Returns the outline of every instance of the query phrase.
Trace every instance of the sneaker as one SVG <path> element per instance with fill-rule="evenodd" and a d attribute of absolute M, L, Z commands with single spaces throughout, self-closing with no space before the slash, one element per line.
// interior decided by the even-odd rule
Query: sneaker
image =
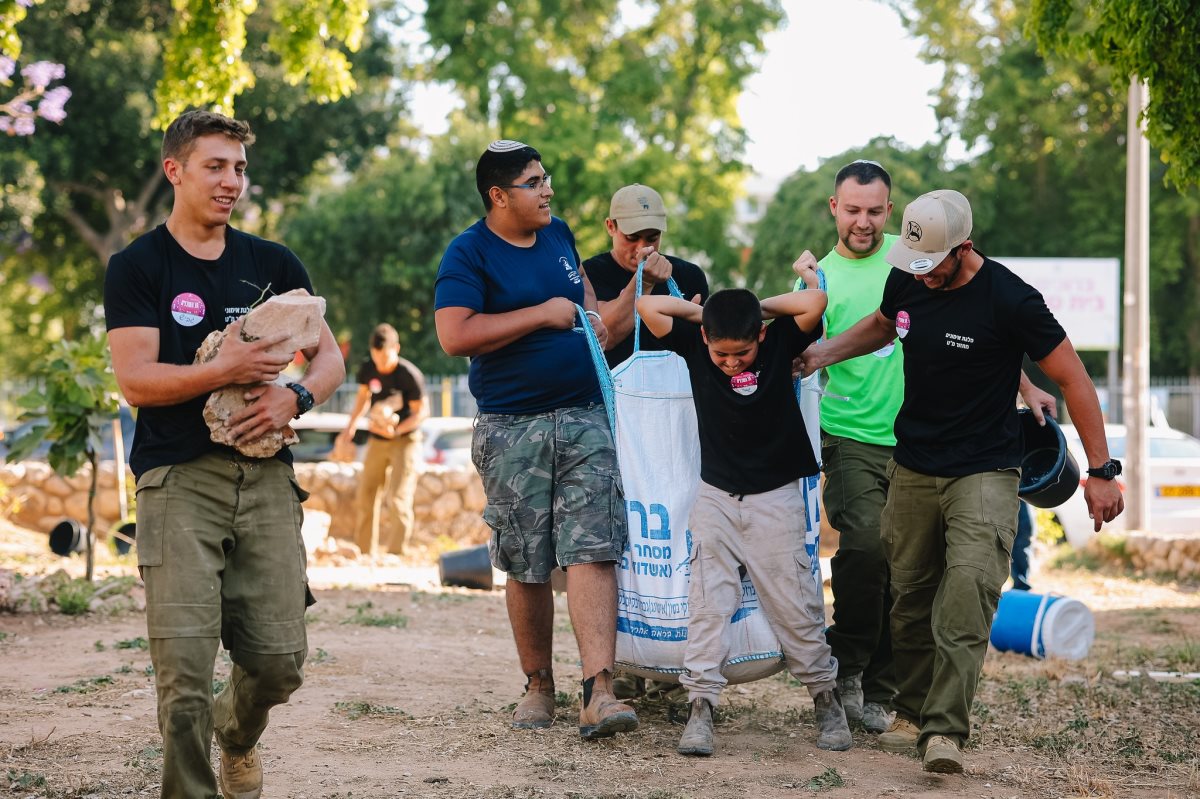
<path fill-rule="evenodd" d="M 635 730 L 638 725 L 638 718 L 633 709 L 619 701 L 614 695 L 612 689 L 612 673 L 606 670 L 583 682 L 583 704 L 579 717 L 580 736 L 586 740 L 612 736 L 619 732 L 627 732 Z"/>
<path fill-rule="evenodd" d="M 848 721 L 856 722 L 861 720 L 863 715 L 864 701 L 861 673 L 836 679 L 836 685 L 843 708 Z"/>
<path fill-rule="evenodd" d="M 553 723 L 555 711 L 555 690 L 552 672 L 548 669 L 543 669 L 527 675 L 526 692 L 515 708 L 511 725 L 513 729 L 538 729 L 550 727 Z"/>
<path fill-rule="evenodd" d="M 863 704 L 861 723 L 868 732 L 879 734 L 887 731 L 892 721 L 892 715 L 884 705 L 874 702 L 867 702 Z"/>
<path fill-rule="evenodd" d="M 843 706 L 838 697 L 836 689 L 831 688 L 813 696 L 818 735 L 816 743 L 818 748 L 835 751 L 843 751 L 851 748 L 853 741 Z"/>
<path fill-rule="evenodd" d="M 963 766 L 961 751 L 956 741 L 950 737 L 939 735 L 932 735 L 926 742 L 923 760 L 923 767 L 925 771 L 937 773 L 963 773 Z"/>
<path fill-rule="evenodd" d="M 244 753 L 239 754 L 220 749 L 219 784 L 225 799 L 259 799 L 262 791 L 263 779 L 262 767 L 255 747 Z"/>
<path fill-rule="evenodd" d="M 905 753 L 915 748 L 920 734 L 920 729 L 912 722 L 897 715 L 885 731 L 877 739 L 880 748 L 884 751 L 896 753 Z"/>
<path fill-rule="evenodd" d="M 681 755 L 700 756 L 709 757 L 713 752 L 713 740 L 714 736 L 711 704 L 705 699 L 696 699 L 691 703 L 689 720 L 677 746 L 677 750 Z"/>

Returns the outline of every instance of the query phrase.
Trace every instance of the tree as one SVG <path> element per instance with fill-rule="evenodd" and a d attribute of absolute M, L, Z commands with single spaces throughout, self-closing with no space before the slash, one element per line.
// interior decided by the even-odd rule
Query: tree
<path fill-rule="evenodd" d="M 433 323 L 434 282 L 440 259 L 449 241 L 479 216 L 482 207 L 474 183 L 474 162 L 488 141 L 483 130 L 465 123 L 455 126 L 455 132 L 435 142 L 429 157 L 399 147 L 384 159 L 366 165 L 343 186 L 319 189 L 309 202 L 286 213 L 281 224 L 282 236 L 307 266 L 318 294 L 337 299 L 327 304 L 327 320 L 340 339 L 349 337 L 364 358 L 371 329 L 380 322 L 392 323 L 400 334 L 403 354 L 427 373 L 454 373 L 466 370 L 466 359 L 448 357 L 440 348 Z"/>
<path fill-rule="evenodd" d="M 46 0 L 22 23 L 21 32 L 26 53 L 66 64 L 75 93 L 68 123 L 18 141 L 17 146 L 0 153 L 0 176 L 5 176 L 5 213 L 0 213 L 0 296 L 7 307 L 22 303 L 37 335 L 9 341 L 0 373 L 20 373 L 61 335 L 79 335 L 97 325 L 102 275 L 110 255 L 166 216 L 171 195 L 158 160 L 161 134 L 152 128 L 157 109 L 153 88 L 161 81 L 165 32 L 173 18 L 170 0 L 97 0 L 83 5 L 69 0 Z M 250 151 L 251 192 L 243 203 L 257 207 L 260 225 L 264 211 L 302 190 L 313 169 L 353 169 L 365 154 L 386 139 L 403 109 L 402 98 L 395 95 L 395 48 L 389 36 L 394 17 L 391 3 L 379 3 L 357 55 L 354 76 L 359 88 L 354 96 L 323 105 L 311 100 L 303 86 L 291 86 L 271 42 L 271 18 L 258 13 L 250 18 L 243 60 L 257 78 L 239 99 L 239 114 L 248 120 L 261 139 Z M 255 225 L 255 207 L 240 216 L 238 224 Z"/>
<path fill-rule="evenodd" d="M 745 79 L 755 69 L 764 35 L 783 20 L 779 0 L 662 0 L 649 9 L 645 23 L 622 18 L 618 0 L 466 0 L 460 3 L 430 3 L 424 20 L 436 54 L 431 71 L 433 78 L 454 82 L 466 101 L 466 115 L 507 137 L 525 141 L 541 149 L 548 169 L 556 176 L 556 211 L 573 226 L 584 258 L 609 246 L 601 221 L 607 214 L 610 195 L 622 185 L 639 181 L 659 189 L 671 210 L 668 248 L 699 259 L 719 286 L 737 265 L 740 245 L 729 233 L 734 200 L 747 168 L 740 162 L 746 136 L 738 121 L 735 104 Z"/>
<path fill-rule="evenodd" d="M 1196 44 L 1200 37 L 1200 0 L 1101 0 L 1095 3 L 1076 0 L 1035 0 L 1031 5 L 1027 28 L 1043 49 L 1073 56 L 1084 62 L 1093 60 L 1111 69 L 1115 93 L 1123 93 L 1134 78 L 1146 81 L 1150 100 L 1144 114 L 1147 138 L 1168 165 L 1166 178 L 1181 186 L 1200 184 L 1200 66 Z"/>
<path fill-rule="evenodd" d="M 95 524 L 94 501 L 98 483 L 98 453 L 101 448 L 102 427 L 115 418 L 118 409 L 116 379 L 111 367 L 106 340 L 98 337 L 57 343 L 50 358 L 39 367 L 36 375 L 45 387 L 32 390 L 19 400 L 28 418 L 45 419 L 45 424 L 34 424 L 25 435 L 14 440 L 5 458 L 10 462 L 22 461 L 44 440 L 51 441 L 48 455 L 49 463 L 56 473 L 65 477 L 73 477 L 86 462 L 91 468 L 87 506 L 86 579 L 92 581 L 94 569 L 94 543 L 92 533 Z"/>

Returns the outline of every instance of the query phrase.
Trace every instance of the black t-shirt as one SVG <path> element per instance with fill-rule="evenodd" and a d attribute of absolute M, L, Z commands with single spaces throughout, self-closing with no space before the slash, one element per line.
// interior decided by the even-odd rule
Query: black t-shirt
<path fill-rule="evenodd" d="M 423 399 L 425 383 L 423 373 L 409 360 L 402 358 L 391 372 L 385 373 L 379 371 L 372 359 L 368 357 L 359 365 L 355 380 L 360 384 L 368 387 L 370 394 L 370 407 L 398 394 L 403 397 L 403 405 L 395 410 L 401 422 L 410 415 L 409 402 Z M 383 438 L 372 433 L 372 437 Z"/>
<path fill-rule="evenodd" d="M 701 452 L 701 477 L 706 483 L 735 494 L 754 494 L 773 490 L 801 477 L 817 474 L 818 468 L 794 390 L 791 372 L 792 360 L 821 335 L 820 325 L 810 333 L 803 333 L 790 315 L 770 322 L 752 369 L 732 378 L 714 364 L 701 337 L 699 325 L 679 319 L 673 320 L 672 330 L 662 340 L 664 347 L 677 353 L 687 362 L 697 415 Z"/>
<path fill-rule="evenodd" d="M 593 287 L 598 302 L 614 301 L 635 277 L 635 273 L 629 271 L 616 262 L 609 250 L 585 261 L 582 266 Z M 672 265 L 672 276 L 684 297 L 689 300 L 699 293 L 702 303 L 708 300 L 709 290 L 704 273 L 697 265 L 672 256 L 665 256 Z M 632 332 L 625 339 L 604 353 L 610 369 L 628 359 L 633 353 L 634 336 Z M 643 351 L 656 351 L 667 349 L 642 323 L 641 328 L 640 346 Z M 666 281 L 653 286 L 649 293 L 659 295 L 669 294 Z"/>
<path fill-rule="evenodd" d="M 210 332 L 223 329 L 231 322 L 246 314 L 260 298 L 300 288 L 313 292 L 310 280 L 300 260 L 284 246 L 227 227 L 225 250 L 217 260 L 196 259 L 180 246 L 164 225 L 157 226 L 111 257 L 105 274 L 104 303 L 107 329 L 146 327 L 159 329 L 158 363 L 190 365 L 202 341 Z M 136 477 L 157 466 L 188 462 L 205 453 L 233 449 L 210 441 L 210 430 L 201 415 L 208 393 L 176 405 L 139 408 L 129 464 Z M 285 446 L 276 457 L 291 464 L 291 453 Z"/>
<path fill-rule="evenodd" d="M 1035 361 L 1043 359 L 1067 337 L 1039 293 L 1002 265 L 985 257 L 981 270 L 965 285 L 952 291 L 933 291 L 904 271 L 894 270 L 885 283 L 880 312 L 895 321 L 904 352 L 905 397 L 894 426 L 897 442 L 894 457 L 898 464 L 926 475 L 951 477 L 1020 466 L 1023 444 L 1015 404 L 1024 353 Z"/>

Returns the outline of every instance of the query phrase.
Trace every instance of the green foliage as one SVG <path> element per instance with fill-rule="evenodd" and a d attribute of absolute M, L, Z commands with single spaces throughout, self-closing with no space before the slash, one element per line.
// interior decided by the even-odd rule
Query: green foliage
<path fill-rule="evenodd" d="M 55 603 L 63 615 L 81 615 L 88 612 L 90 602 L 95 592 L 95 588 L 89 579 L 65 581 L 57 590 L 54 597 Z"/>
<path fill-rule="evenodd" d="M 835 767 L 827 767 L 824 771 L 810 779 L 805 786 L 808 790 L 816 792 L 829 790 L 846 786 L 844 780 Z"/>
<path fill-rule="evenodd" d="M 729 233 L 735 196 L 746 170 L 740 160 L 746 137 L 735 112 L 738 95 L 762 52 L 762 36 L 779 25 L 783 15 L 778 0 L 742 0 L 734 10 L 722 0 L 664 0 L 645 7 L 647 19 L 632 24 L 620 15 L 618 0 L 466 0 L 460 3 L 430 3 L 425 19 L 431 45 L 438 50 L 431 76 L 454 82 L 466 101 L 466 115 L 509 138 L 522 140 L 539 149 L 556 180 L 555 212 L 572 224 L 583 258 L 610 247 L 602 224 L 612 193 L 624 184 L 639 182 L 654 186 L 664 197 L 670 210 L 665 250 L 691 256 L 710 269 L 713 284 L 724 285 L 739 261 L 739 244 Z"/>
<path fill-rule="evenodd" d="M 16 27 L 26 16 L 28 2 L 24 5 L 16 0 L 0 0 L 0 56 L 7 57 L 15 61 L 21 54 L 22 45 L 20 37 L 16 31 Z M 35 4 L 41 0 L 34 0 Z"/>
<path fill-rule="evenodd" d="M 58 342 L 53 349 L 50 359 L 39 365 L 36 375 L 43 388 L 34 389 L 19 400 L 29 417 L 45 417 L 47 424 L 34 426 L 27 435 L 14 440 L 7 455 L 9 462 L 22 460 L 44 439 L 50 440 L 49 460 L 51 467 L 62 476 L 73 476 L 85 462 L 93 461 L 101 445 L 101 426 L 111 420 L 117 411 L 117 386 L 111 367 L 105 339 L 85 338 L 80 340 Z"/>
<path fill-rule="evenodd" d="M 144 651 L 148 651 L 149 647 L 148 640 L 144 637 L 140 636 L 132 639 L 119 640 L 114 645 L 116 649 L 125 650 L 134 649 Z"/>
<path fill-rule="evenodd" d="M 327 321 L 339 338 L 351 338 L 357 356 L 366 357 L 369 333 L 377 323 L 388 321 L 399 331 L 404 355 L 427 373 L 465 372 L 467 360 L 446 356 L 438 343 L 433 322 L 433 290 L 438 264 L 448 242 L 478 217 L 478 196 L 474 188 L 473 163 L 486 144 L 481 133 L 438 142 L 428 158 L 400 148 L 387 158 L 363 167 L 346 186 L 318 191 L 311 202 L 286 215 L 282 223 L 283 238 L 307 266 L 318 294 L 338 299 L 327 304 Z"/>
<path fill-rule="evenodd" d="M 1113 94 L 1125 92 L 1132 78 L 1146 81 L 1150 101 L 1144 115 L 1147 139 L 1161 151 L 1162 160 L 1168 164 L 1167 178 L 1182 186 L 1200 185 L 1200 62 L 1197 58 L 1196 43 L 1200 38 L 1200 2 L 1196 0 L 1101 0 L 1095 3 L 1078 0 L 1036 0 L 1031 5 L 1027 27 L 1042 48 L 1071 55 L 1082 62 L 1094 61 L 1112 69 Z"/>
<path fill-rule="evenodd" d="M 53 693 L 66 693 L 87 694 L 96 692 L 101 687 L 111 685 L 115 682 L 112 677 L 107 675 L 97 677 L 80 679 L 69 685 L 59 686 L 54 689 Z"/>
<path fill-rule="evenodd" d="M 399 716 L 403 718 L 411 718 L 407 713 L 393 706 L 379 705 L 360 700 L 340 701 L 335 703 L 335 708 L 345 714 L 349 720 L 357 720 L 364 717 L 381 716 Z"/>
<path fill-rule="evenodd" d="M 11 790 L 13 791 L 47 787 L 47 781 L 44 775 L 40 774 L 34 774 L 23 771 L 19 772 L 9 768 L 6 772 L 6 779 Z"/>

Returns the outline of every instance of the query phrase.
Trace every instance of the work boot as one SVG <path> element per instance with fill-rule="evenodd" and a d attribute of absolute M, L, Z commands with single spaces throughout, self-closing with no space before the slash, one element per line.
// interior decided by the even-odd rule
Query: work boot
<path fill-rule="evenodd" d="M 927 740 L 923 760 L 923 767 L 925 771 L 937 773 L 963 773 L 963 765 L 960 747 L 955 740 L 949 737 L 940 735 L 933 735 Z"/>
<path fill-rule="evenodd" d="M 874 702 L 867 702 L 863 704 L 861 722 L 864 728 L 871 733 L 880 734 L 886 731 L 889 727 L 892 719 L 891 714 L 884 705 Z"/>
<path fill-rule="evenodd" d="M 535 729 L 551 727 L 555 712 L 555 690 L 552 672 L 548 669 L 542 669 L 527 675 L 526 693 L 515 707 L 511 727 L 515 729 Z"/>
<path fill-rule="evenodd" d="M 912 722 L 897 715 L 884 733 L 879 736 L 878 743 L 882 750 L 894 753 L 905 753 L 915 748 L 920 734 L 920 729 Z"/>
<path fill-rule="evenodd" d="M 851 722 L 857 722 L 863 720 L 864 698 L 862 684 L 862 674 L 858 673 L 850 676 L 840 677 L 836 680 L 836 686 L 847 720 Z"/>
<path fill-rule="evenodd" d="M 696 699 L 690 703 L 690 712 L 689 719 L 678 743 L 677 750 L 681 755 L 702 756 L 710 756 L 713 752 L 713 732 L 712 705 L 706 699 Z"/>
<path fill-rule="evenodd" d="M 617 700 L 612 691 L 612 676 L 611 671 L 605 670 L 583 681 L 583 702 L 579 716 L 579 728 L 581 737 L 586 740 L 612 736 L 619 732 L 627 732 L 637 729 L 638 719 L 633 709 Z"/>
<path fill-rule="evenodd" d="M 259 799 L 262 790 L 263 780 L 262 766 L 257 754 L 257 748 L 252 748 L 244 753 L 239 754 L 227 751 L 221 747 L 220 752 L 219 783 L 224 799 Z"/>
<path fill-rule="evenodd" d="M 816 694 L 813 698 L 818 734 L 816 745 L 821 749 L 837 751 L 843 751 L 851 748 L 853 741 L 849 728 L 845 712 L 834 687 Z"/>

